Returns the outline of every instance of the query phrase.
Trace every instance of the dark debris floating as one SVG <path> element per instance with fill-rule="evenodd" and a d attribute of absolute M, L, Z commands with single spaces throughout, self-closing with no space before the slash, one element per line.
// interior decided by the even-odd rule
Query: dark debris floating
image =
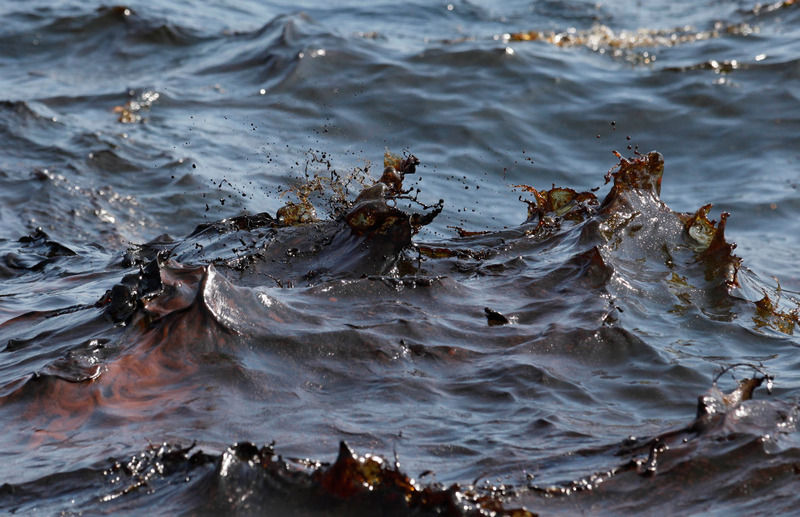
<path fill-rule="evenodd" d="M 356 454 L 342 441 L 336 460 L 331 464 L 301 459 L 289 459 L 276 455 L 274 444 L 259 447 L 249 442 L 233 444 L 220 454 L 209 454 L 195 449 L 195 445 L 184 447 L 167 444 L 155 445 L 125 461 L 114 460 L 102 473 L 113 490 L 98 497 L 110 511 L 124 511 L 135 497 L 154 491 L 168 491 L 170 486 L 189 483 L 191 490 L 206 490 L 212 495 L 202 507 L 186 508 L 189 513 L 257 514 L 275 510 L 276 500 L 291 501 L 292 512 L 309 511 L 324 511 L 328 514 L 357 516 L 392 515 L 433 515 L 455 517 L 502 515 L 513 517 L 532 517 L 536 515 L 522 508 L 505 508 L 503 501 L 510 494 L 508 489 L 495 487 L 464 487 L 454 484 L 447 487 L 435 484 L 423 486 L 401 471 L 397 463 L 391 466 L 380 456 Z M 235 487 L 236 497 L 231 497 L 231 487 Z"/>

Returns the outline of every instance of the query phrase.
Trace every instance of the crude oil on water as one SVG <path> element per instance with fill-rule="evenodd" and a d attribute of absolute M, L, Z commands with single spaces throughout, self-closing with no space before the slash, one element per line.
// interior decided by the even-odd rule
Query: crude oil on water
<path fill-rule="evenodd" d="M 743 515 L 792 513 L 800 504 L 800 444 L 796 427 L 800 389 L 800 222 L 800 3 L 786 1 L 567 1 L 258 2 L 140 1 L 126 5 L 34 0 L 0 3 L 0 410 L 2 420 L 0 512 L 21 514 L 288 515 Z"/>

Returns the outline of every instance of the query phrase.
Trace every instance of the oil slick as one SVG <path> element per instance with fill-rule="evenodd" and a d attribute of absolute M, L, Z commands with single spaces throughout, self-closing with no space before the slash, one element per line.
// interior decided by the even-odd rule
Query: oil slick
<path fill-rule="evenodd" d="M 413 154 L 401 158 L 387 152 L 381 177 L 350 198 L 339 177 L 315 177 L 295 189 L 299 202 L 289 202 L 275 214 L 242 215 L 200 226 L 182 241 L 165 237 L 131 248 L 114 271 L 126 272 L 95 303 L 21 315 L 1 324 L 7 354 L 60 344 L 62 354 L 38 358 L 35 373 L 3 387 L 0 408 L 25 415 L 31 434 L 23 439 L 31 450 L 80 436 L 98 415 L 120 419 L 132 429 L 183 411 L 202 421 L 206 413 L 187 407 L 213 406 L 217 387 L 205 385 L 204 377 L 222 371 L 235 382 L 236 398 L 298 397 L 291 384 L 296 376 L 310 375 L 314 354 L 367 354 L 369 369 L 384 360 L 401 362 L 417 356 L 456 365 L 470 360 L 472 350 L 456 347 L 428 347 L 408 337 L 425 340 L 425 333 L 405 324 L 409 313 L 428 332 L 441 332 L 425 319 L 443 304 L 454 304 L 452 319 L 467 342 L 480 335 L 502 350 L 528 347 L 531 361 L 547 360 L 546 351 L 587 356 L 602 344 L 635 347 L 637 337 L 620 327 L 642 283 L 681 307 L 666 311 L 670 318 L 713 309 L 726 318 L 732 310 L 751 311 L 755 331 L 767 327 L 790 335 L 798 321 L 792 300 L 745 299 L 739 277 L 757 284 L 725 237 L 726 213 L 719 223 L 708 219 L 710 204 L 688 214 L 675 213 L 659 198 L 665 159 L 657 152 L 622 158 L 604 178 L 613 184 L 605 197 L 556 186 L 546 190 L 526 185 L 512 186 L 529 196 L 527 218 L 517 227 L 500 230 L 459 231 L 455 238 L 419 243 L 419 230 L 435 220 L 445 203 L 423 204 L 403 183 L 420 162 Z M 718 441 L 756 435 L 759 448 L 772 447 L 794 429 L 797 409 L 788 403 L 753 400 L 754 389 L 773 380 L 759 367 L 758 375 L 743 379 L 727 394 L 717 388 L 717 378 L 698 402 L 696 418 L 689 425 L 650 437 L 582 451 L 579 455 L 607 468 L 572 481 L 511 487 L 504 484 L 422 485 L 379 456 L 359 456 L 343 443 L 334 464 L 276 458 L 274 449 L 243 442 L 215 454 L 165 444 L 105 469 L 114 486 L 99 497 L 106 508 L 123 510 L 150 491 L 169 493 L 179 482 L 213 493 L 197 511 L 255 511 L 288 497 L 290 508 L 331 506 L 365 514 L 377 504 L 394 514 L 479 515 L 497 514 L 526 516 L 547 509 L 550 499 L 614 491 L 615 483 L 673 475 L 699 454 L 714 458 Z M 484 291 L 485 305 L 465 307 L 459 297 L 474 279 L 491 279 L 503 271 L 535 277 L 520 297 Z M 401 325 L 403 353 L 362 350 L 372 341 L 390 324 Z M 561 311 L 579 310 L 586 329 L 564 334 L 562 341 L 547 335 L 563 318 Z M 251 354 L 259 354 L 276 369 L 257 383 L 244 365 Z M 71 255 L 39 234 L 22 243 L 45 248 L 46 260 Z M 328 192 L 325 218 L 318 217 L 311 193 Z M 548 255 L 548 250 L 563 244 L 569 254 Z M 358 313 L 357 321 L 351 321 L 346 304 Z"/>

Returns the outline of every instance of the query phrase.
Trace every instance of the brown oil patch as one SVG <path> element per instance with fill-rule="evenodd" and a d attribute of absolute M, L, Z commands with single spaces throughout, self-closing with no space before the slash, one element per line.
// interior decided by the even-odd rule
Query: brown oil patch
<path fill-rule="evenodd" d="M 730 393 L 724 394 L 722 398 L 723 402 L 728 409 L 734 408 L 743 401 L 751 400 L 753 392 L 757 387 L 761 386 L 765 378 L 763 377 L 754 377 L 740 380 L 737 384 L 737 387 L 732 391 Z"/>
<path fill-rule="evenodd" d="M 469 231 L 457 226 L 450 225 L 446 227 L 452 229 L 458 233 L 459 237 L 463 238 L 476 236 L 489 234 L 489 231 Z"/>
<path fill-rule="evenodd" d="M 448 248 L 442 247 L 434 247 L 422 245 L 418 245 L 417 248 L 418 252 L 425 257 L 437 259 L 454 257 L 459 255 L 456 251 Z"/>
<path fill-rule="evenodd" d="M 716 222 L 709 220 L 707 216 L 713 204 L 707 204 L 698 209 L 695 213 L 690 216 L 686 214 L 678 214 L 681 219 L 684 223 L 684 228 L 687 233 L 700 247 L 699 251 L 704 251 L 708 249 L 712 242 L 717 231 Z"/>
<path fill-rule="evenodd" d="M 495 514 L 519 517 L 532 517 L 536 515 L 522 508 L 506 509 L 503 504 L 503 490 L 498 487 L 494 490 L 484 493 L 473 488 L 463 488 L 455 484 L 446 488 L 434 485 L 423 487 L 398 469 L 397 465 L 389 467 L 384 459 L 373 455 L 358 456 L 342 441 L 336 462 L 328 467 L 320 467 L 310 474 L 311 480 L 321 488 L 325 494 L 339 500 L 363 501 L 367 497 L 375 502 L 384 501 L 402 502 L 410 511 L 432 512 L 438 515 L 450 516 Z"/>
<path fill-rule="evenodd" d="M 708 214 L 713 205 L 709 204 L 700 207 L 693 215 L 683 214 L 677 214 L 684 225 L 685 232 L 691 239 L 699 253 L 698 258 L 706 264 L 706 280 L 722 279 L 728 287 L 738 287 L 738 271 L 741 265 L 741 258 L 733 254 L 736 244 L 727 242 L 724 235 L 726 221 L 729 216 L 726 212 L 721 213 L 719 224 L 714 220 L 708 220 Z"/>
<path fill-rule="evenodd" d="M 664 160 L 662 155 L 654 150 L 644 155 L 637 155 L 627 159 L 615 150 L 614 155 L 621 161 L 605 175 L 605 182 L 609 183 L 613 178 L 613 188 L 606 198 L 615 197 L 622 191 L 633 189 L 640 190 L 652 193 L 656 198 L 660 197 L 661 184 L 664 170 Z"/>
<path fill-rule="evenodd" d="M 741 258 L 733 254 L 736 244 L 727 242 L 724 234 L 726 222 L 729 214 L 723 211 L 720 216 L 720 220 L 716 227 L 713 237 L 707 249 L 700 254 L 700 259 L 706 264 L 706 280 L 713 280 L 717 279 L 724 281 L 728 288 L 738 287 L 738 271 L 741 265 Z"/>
<path fill-rule="evenodd" d="M 79 432 L 101 413 L 129 422 L 144 422 L 167 417 L 206 390 L 197 376 L 204 359 L 195 352 L 201 341 L 214 349 L 226 349 L 229 334 L 219 327 L 201 302 L 202 295 L 200 291 L 206 268 L 187 268 L 177 266 L 161 268 L 161 279 L 167 288 L 157 297 L 140 301 L 144 308 L 126 319 L 131 332 L 118 338 L 119 356 L 98 363 L 95 374 L 73 380 L 66 379 L 52 366 L 35 375 L 11 394 L 0 399 L 0 406 L 12 403 L 25 404 L 21 414 L 31 429 L 31 435 L 27 438 L 29 447 L 35 448 L 43 444 L 65 440 Z"/>
<path fill-rule="evenodd" d="M 386 150 L 385 150 L 383 160 L 384 168 L 388 167 L 392 167 L 399 171 L 405 172 L 410 163 L 416 161 L 415 165 L 419 164 L 419 162 L 413 154 L 408 157 L 403 157 Z"/>
<path fill-rule="evenodd" d="M 800 307 L 790 311 L 783 311 L 779 309 L 777 302 L 773 302 L 767 294 L 765 293 L 763 298 L 755 302 L 756 315 L 752 318 L 757 328 L 768 327 L 788 335 L 793 335 L 796 326 L 800 326 Z"/>
<path fill-rule="evenodd" d="M 310 199 L 313 193 L 325 191 L 330 182 L 325 178 L 316 175 L 301 184 L 290 188 L 286 193 L 294 193 L 299 202 L 290 202 L 279 209 L 276 213 L 276 217 L 279 222 L 286 226 L 292 226 L 309 223 L 317 221 L 316 210 Z"/>
<path fill-rule="evenodd" d="M 292 226 L 310 223 L 317 221 L 316 210 L 306 197 L 299 203 L 288 203 L 276 211 L 276 219 L 282 224 L 288 226 Z"/>
<path fill-rule="evenodd" d="M 356 235 L 385 235 L 402 244 L 410 244 L 412 235 L 417 233 L 421 227 L 430 223 L 443 210 L 443 199 L 434 205 L 428 206 L 418 201 L 416 197 L 408 196 L 410 190 L 403 190 L 403 180 L 407 174 L 414 174 L 420 161 L 416 156 L 412 155 L 401 158 L 386 151 L 384 158 L 385 167 L 381 178 L 373 185 L 362 190 L 345 216 L 345 220 Z M 400 199 L 408 200 L 421 206 L 426 212 L 409 214 L 397 208 L 393 205 Z"/>
<path fill-rule="evenodd" d="M 590 192 L 578 192 L 570 188 L 554 187 L 548 190 L 539 190 L 527 185 L 513 185 L 513 187 L 521 189 L 534 195 L 535 202 L 524 201 L 528 204 L 528 222 L 533 221 L 535 217 L 541 227 L 545 222 L 545 216 L 552 215 L 567 220 L 578 222 L 582 221 L 592 213 L 591 207 L 598 204 L 596 196 Z"/>

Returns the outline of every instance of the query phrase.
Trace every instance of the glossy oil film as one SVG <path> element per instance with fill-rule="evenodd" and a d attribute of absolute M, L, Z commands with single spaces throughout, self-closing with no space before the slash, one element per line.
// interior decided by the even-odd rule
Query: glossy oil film
<path fill-rule="evenodd" d="M 797 506 L 800 297 L 800 191 L 800 7 L 794 2 L 327 2 L 152 2 L 113 6 L 70 2 L 7 2 L 0 6 L 0 417 L 0 511 L 19 514 L 452 515 L 786 514 Z"/>

